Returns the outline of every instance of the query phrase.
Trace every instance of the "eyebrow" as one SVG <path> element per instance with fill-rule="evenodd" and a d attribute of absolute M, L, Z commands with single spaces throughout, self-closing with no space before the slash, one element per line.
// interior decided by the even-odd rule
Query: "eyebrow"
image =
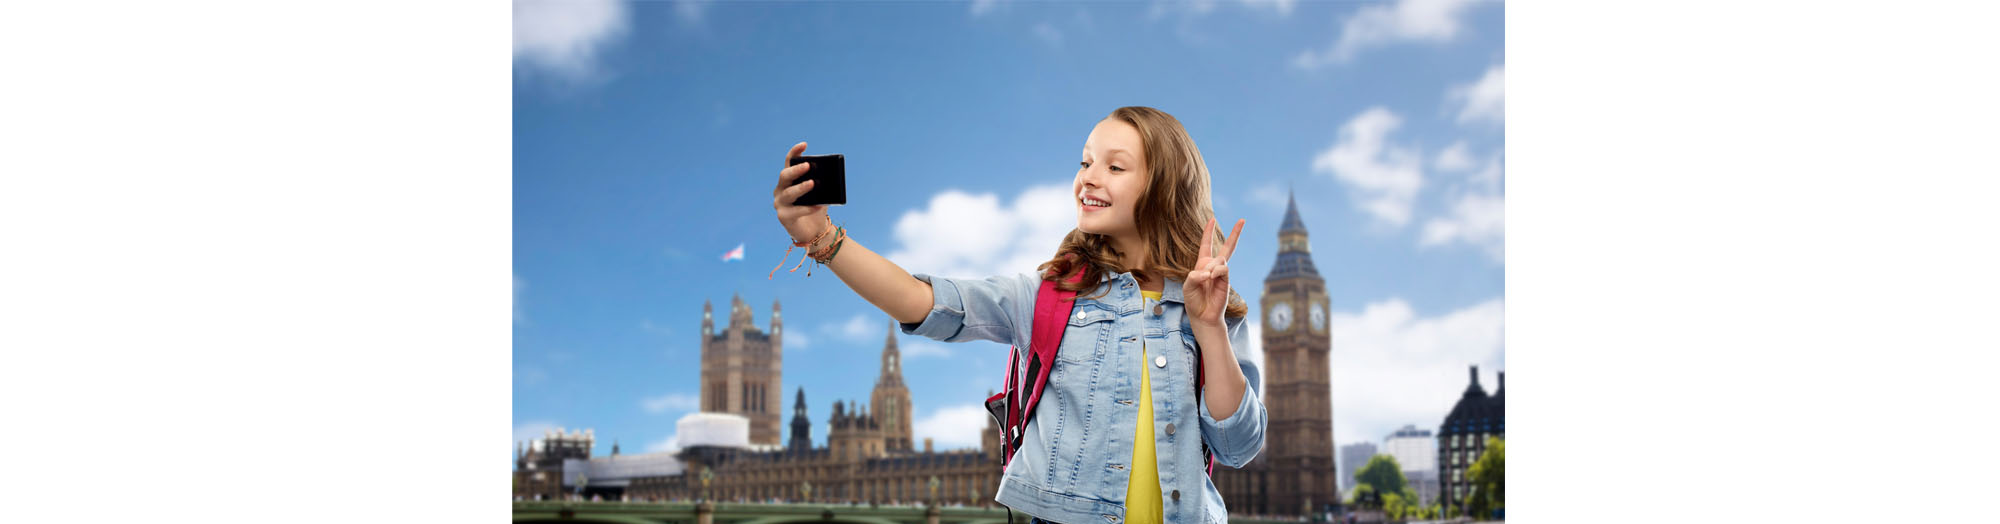
<path fill-rule="evenodd" d="M 1106 151 L 1108 157 L 1111 153 L 1126 153 L 1127 155 L 1131 155 L 1131 153 L 1123 149 L 1110 149 Z M 1089 152 L 1089 148 L 1085 148 L 1082 152 L 1086 154 L 1090 153 Z"/>

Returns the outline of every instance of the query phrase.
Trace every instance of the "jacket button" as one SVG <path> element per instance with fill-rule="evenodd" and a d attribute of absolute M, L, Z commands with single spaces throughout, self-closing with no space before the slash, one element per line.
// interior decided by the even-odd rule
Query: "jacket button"
<path fill-rule="evenodd" d="M 1155 316 L 1163 316 L 1163 305 L 1157 305 L 1153 308 L 1153 312 Z"/>
<path fill-rule="evenodd" d="M 1164 356 L 1156 356 L 1154 360 L 1154 365 L 1158 368 L 1162 368 L 1166 365 L 1167 361 Z"/>
<path fill-rule="evenodd" d="M 1087 317 L 1087 312 L 1083 311 L 1079 311 L 1075 316 L 1079 319 L 1083 319 Z"/>
<path fill-rule="evenodd" d="M 1165 430 L 1166 434 L 1172 436 L 1176 431 L 1176 426 L 1172 423 L 1166 424 Z"/>
<path fill-rule="evenodd" d="M 1180 498 L 1180 493 L 1177 489 L 1172 491 L 1170 496 L 1173 501 L 1178 502 Z"/>

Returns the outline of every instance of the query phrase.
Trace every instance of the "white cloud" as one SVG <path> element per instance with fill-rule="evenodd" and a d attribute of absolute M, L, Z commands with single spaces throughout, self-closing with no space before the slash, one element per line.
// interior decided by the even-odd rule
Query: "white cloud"
<path fill-rule="evenodd" d="M 810 340 L 804 330 L 793 330 L 782 333 L 782 342 L 784 350 L 803 350 L 808 348 L 810 344 Z"/>
<path fill-rule="evenodd" d="M 1433 163 L 1434 167 L 1440 171 L 1465 171 L 1474 167 L 1474 161 L 1469 153 L 1467 144 L 1461 140 L 1453 144 L 1438 154 Z"/>
<path fill-rule="evenodd" d="M 1255 7 L 1269 8 L 1281 15 L 1289 15 L 1293 7 L 1296 3 L 1296 0 L 1242 0 L 1243 4 L 1248 6 Z"/>
<path fill-rule="evenodd" d="M 664 452 L 677 452 L 681 449 L 678 443 L 677 433 L 658 441 L 653 442 L 646 446 L 645 452 L 649 453 Z"/>
<path fill-rule="evenodd" d="M 676 12 L 685 23 L 692 23 L 700 21 L 706 6 L 707 1 L 685 0 L 675 0 L 675 6 Z"/>
<path fill-rule="evenodd" d="M 1446 245 L 1456 242 L 1461 242 L 1479 248 L 1496 262 L 1504 260 L 1504 202 L 1502 196 L 1495 194 L 1464 194 L 1451 204 L 1446 216 L 1431 219 L 1425 224 L 1419 245 L 1427 247 Z"/>
<path fill-rule="evenodd" d="M 642 399 L 641 405 L 644 411 L 653 414 L 659 414 L 671 411 L 691 411 L 696 409 L 698 405 L 698 397 L 681 393 L 672 393 L 664 395 Z"/>
<path fill-rule="evenodd" d="M 1463 16 L 1474 3 L 1470 0 L 1402 0 L 1390 5 L 1371 5 L 1363 8 L 1344 20 L 1341 26 L 1338 39 L 1323 52 L 1306 51 L 1294 58 L 1294 65 L 1307 70 L 1331 64 L 1348 62 L 1364 49 L 1401 42 L 1419 42 L 1442 43 L 1449 42 L 1459 34 Z"/>
<path fill-rule="evenodd" d="M 1252 203 L 1261 204 L 1282 209 L 1287 203 L 1287 197 L 1285 193 L 1276 182 L 1270 182 L 1253 187 L 1245 199 Z"/>
<path fill-rule="evenodd" d="M 1046 22 L 1039 22 L 1032 27 L 1033 34 L 1039 39 L 1052 46 L 1060 46 L 1062 42 L 1062 35 L 1054 26 Z"/>
<path fill-rule="evenodd" d="M 898 349 L 905 359 L 928 357 L 948 357 L 952 354 L 947 347 L 941 344 L 926 342 L 899 342 Z"/>
<path fill-rule="evenodd" d="M 628 10 L 623 0 L 515 0 L 513 4 L 513 53 L 516 64 L 549 73 L 559 78 L 575 81 L 592 79 L 598 75 L 597 57 L 603 46 L 627 32 Z"/>
<path fill-rule="evenodd" d="M 1497 124 L 1504 121 L 1504 65 L 1495 65 L 1490 68 L 1477 80 L 1469 84 L 1454 87 L 1446 94 L 1447 103 L 1458 104 L 1460 109 L 1457 119 L 1459 123 L 1489 122 Z"/>
<path fill-rule="evenodd" d="M 973 0 L 970 5 L 970 13 L 975 16 L 980 16 L 991 12 L 997 8 L 1000 0 Z"/>
<path fill-rule="evenodd" d="M 538 366 L 526 365 L 515 367 L 515 373 L 516 379 L 524 386 L 536 385 L 547 381 L 548 375 L 546 371 Z"/>
<path fill-rule="evenodd" d="M 934 447 L 939 450 L 980 447 L 981 441 L 981 431 L 985 431 L 987 418 L 991 417 L 982 406 L 975 404 L 965 404 L 942 408 L 913 421 L 913 442 L 919 447 L 924 438 L 932 438 Z"/>
<path fill-rule="evenodd" d="M 925 209 L 907 211 L 897 220 L 893 233 L 899 248 L 886 256 L 908 271 L 948 277 L 980 278 L 997 275 L 1033 274 L 1039 264 L 1053 257 L 1063 237 L 1075 228 L 1076 213 L 1068 184 L 1034 186 L 1019 194 L 1011 205 L 1005 205 L 993 194 L 970 194 L 950 189 L 933 196 Z"/>
<path fill-rule="evenodd" d="M 1461 243 L 1478 248 L 1495 262 L 1504 262 L 1504 198 L 1500 191 L 1502 174 L 1501 154 L 1497 151 L 1482 164 L 1475 163 L 1462 141 L 1455 144 L 1439 155 L 1434 164 L 1440 171 L 1468 172 L 1465 184 L 1457 185 L 1443 215 L 1427 219 L 1418 242 L 1420 247 L 1433 247 Z"/>
<path fill-rule="evenodd" d="M 878 315 L 864 314 L 856 315 L 838 327 L 839 332 L 842 336 L 855 341 L 865 341 L 871 334 L 877 334 L 876 327 L 886 326 L 886 323 L 879 323 L 873 320 Z M 886 337 L 886 327 L 882 327 L 885 330 L 880 332 Z"/>
<path fill-rule="evenodd" d="M 1407 224 L 1411 218 L 1411 209 L 1417 194 L 1423 183 L 1422 157 L 1415 148 L 1387 143 L 1387 135 L 1400 126 L 1402 120 L 1388 109 L 1378 106 L 1363 112 L 1343 125 L 1335 144 L 1315 157 L 1312 166 L 1313 171 L 1328 173 L 1349 188 L 1352 200 L 1366 213 L 1383 223 L 1396 227 Z"/>
<path fill-rule="evenodd" d="M 1504 370 L 1504 299 L 1497 298 L 1434 317 L 1418 317 L 1408 303 L 1398 297 L 1368 304 L 1360 313 L 1335 312 L 1330 319 L 1334 339 L 1330 367 L 1337 442 L 1378 441 L 1406 423 L 1435 430 L 1468 385 L 1467 365 L 1479 365 L 1482 385 L 1489 394 L 1495 390 L 1494 373 Z"/>

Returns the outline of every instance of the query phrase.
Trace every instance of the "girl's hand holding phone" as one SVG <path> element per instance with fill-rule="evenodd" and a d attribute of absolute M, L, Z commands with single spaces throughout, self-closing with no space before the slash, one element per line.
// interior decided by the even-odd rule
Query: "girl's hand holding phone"
<path fill-rule="evenodd" d="M 807 146 L 804 141 L 791 147 L 786 156 L 785 163 L 773 192 L 773 205 L 779 221 L 794 242 L 811 241 L 830 226 L 826 210 L 828 205 L 801 206 L 793 205 L 794 201 L 812 189 L 816 181 L 808 180 L 793 186 L 793 181 L 811 168 L 810 162 L 791 165 L 792 159 L 802 154 Z"/>

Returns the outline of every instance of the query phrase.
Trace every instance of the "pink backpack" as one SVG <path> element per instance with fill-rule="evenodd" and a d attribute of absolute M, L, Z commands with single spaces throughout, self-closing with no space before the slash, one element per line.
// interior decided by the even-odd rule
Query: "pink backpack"
<path fill-rule="evenodd" d="M 1074 307 L 1077 292 L 1058 289 L 1054 280 L 1043 280 L 1036 295 L 1029 358 L 1023 363 L 1017 346 L 1011 350 L 1004 391 L 985 400 L 986 408 L 996 421 L 1000 432 L 1004 462 L 1009 463 L 1022 442 L 1022 435 L 1040 400 L 1056 358 L 1069 316 Z M 1195 393 L 1199 396 L 1203 383 L 1203 368 L 1198 346 L 1195 357 Z M 1212 450 L 1203 442 L 1204 470 L 1212 476 L 1214 463 Z M 1080 282 L 1083 271 L 1078 271 L 1066 280 L 1073 283 Z"/>

